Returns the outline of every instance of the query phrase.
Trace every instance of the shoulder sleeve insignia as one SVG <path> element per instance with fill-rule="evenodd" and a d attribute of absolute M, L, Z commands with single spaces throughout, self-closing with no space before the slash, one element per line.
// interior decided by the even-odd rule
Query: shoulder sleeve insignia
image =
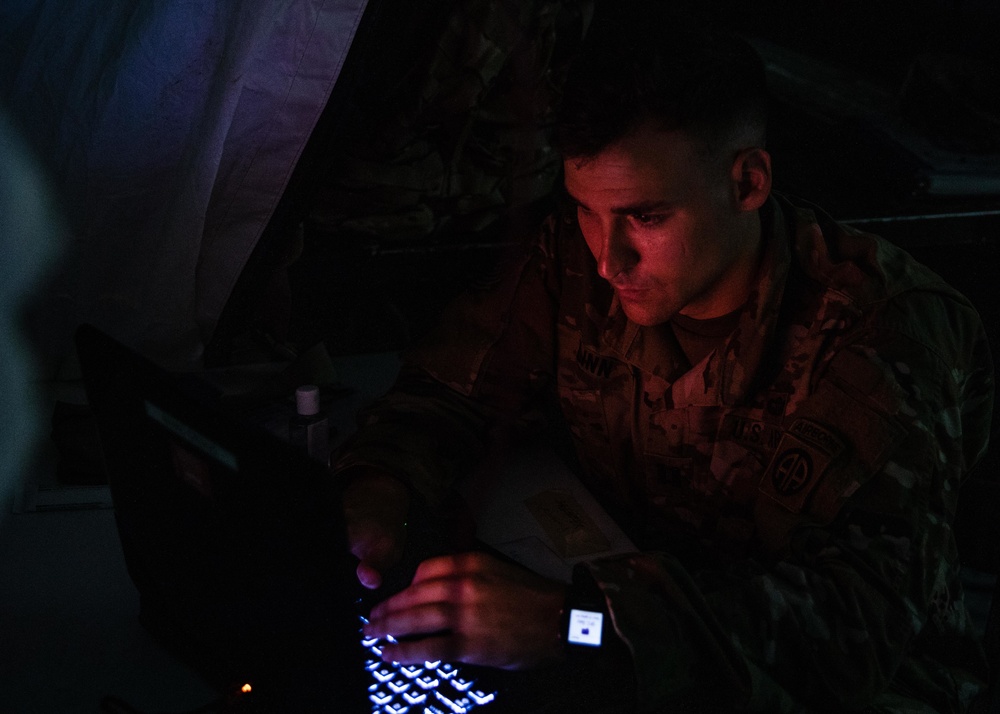
<path fill-rule="evenodd" d="M 822 478 L 827 469 L 847 449 L 844 440 L 831 429 L 812 420 L 800 418 L 796 420 L 784 434 L 759 486 L 761 492 L 788 510 L 797 513 L 802 511 L 809 499 L 810 495 Z"/>

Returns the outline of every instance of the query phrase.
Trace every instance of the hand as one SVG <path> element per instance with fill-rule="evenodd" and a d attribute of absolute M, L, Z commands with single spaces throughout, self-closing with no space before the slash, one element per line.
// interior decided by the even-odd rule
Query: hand
<path fill-rule="evenodd" d="M 394 476 L 375 470 L 366 470 L 363 474 L 351 475 L 351 482 L 345 490 L 343 500 L 350 552 L 360 559 L 356 573 L 361 584 L 370 589 L 378 588 L 382 582 L 382 573 L 398 561 L 402 553 L 406 532 L 406 519 L 409 506 L 409 498 L 406 487 Z"/>
<path fill-rule="evenodd" d="M 372 609 L 365 631 L 366 636 L 384 638 L 389 634 L 398 641 L 383 647 L 383 660 L 405 663 L 417 663 L 429 660 L 460 662 L 511 669 L 521 669 L 558 661 L 562 656 L 562 643 L 559 634 L 560 616 L 565 598 L 565 586 L 482 553 L 466 553 L 429 559 L 420 564 L 410 586 Z"/>

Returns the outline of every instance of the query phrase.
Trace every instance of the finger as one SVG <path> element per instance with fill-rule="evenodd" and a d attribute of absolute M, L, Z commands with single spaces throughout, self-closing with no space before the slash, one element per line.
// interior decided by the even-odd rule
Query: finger
<path fill-rule="evenodd" d="M 349 533 L 350 552 L 360 560 L 357 572 L 359 580 L 364 586 L 373 589 L 380 586 L 382 581 L 382 574 L 396 563 L 402 550 L 401 539 L 389 530 L 373 523 L 369 523 L 364 526 L 355 527 Z"/>
<path fill-rule="evenodd" d="M 370 614 L 370 619 L 375 620 L 381 619 L 393 614 L 424 606 L 435 604 L 455 609 L 472 607 L 482 601 L 481 584 L 474 578 L 457 575 L 427 580 L 414 580 L 410 586 L 373 607 Z"/>
<path fill-rule="evenodd" d="M 391 530 L 373 522 L 365 522 L 348 528 L 348 539 L 350 552 L 361 560 L 377 560 L 387 557 L 396 547 L 397 542 Z"/>
<path fill-rule="evenodd" d="M 464 640 L 459 634 L 453 633 L 432 636 L 417 640 L 399 642 L 392 644 L 385 644 L 382 648 L 382 660 L 388 662 L 397 662 L 403 664 L 419 664 L 429 661 L 460 662 L 474 663 L 468 661 L 470 657 L 468 650 L 463 644 Z"/>
<path fill-rule="evenodd" d="M 438 556 L 422 561 L 418 566 L 414 576 L 414 581 L 454 576 L 458 574 L 468 574 L 481 571 L 485 566 L 486 555 L 476 552 Z"/>
<path fill-rule="evenodd" d="M 380 571 L 366 562 L 362 560 L 358 565 L 356 571 L 359 582 L 366 588 L 374 590 L 381 586 L 382 578 Z"/>
<path fill-rule="evenodd" d="M 398 611 L 379 617 L 372 616 L 363 627 L 365 636 L 384 638 L 388 636 L 400 638 L 437 634 L 447 630 L 459 629 L 461 624 L 452 607 L 444 603 L 431 603 L 408 609 Z"/>

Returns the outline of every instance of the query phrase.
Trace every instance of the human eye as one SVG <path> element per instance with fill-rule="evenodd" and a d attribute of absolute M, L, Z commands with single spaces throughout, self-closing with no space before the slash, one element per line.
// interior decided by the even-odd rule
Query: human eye
<path fill-rule="evenodd" d="M 576 218 L 578 223 L 582 225 L 587 224 L 588 225 L 596 220 L 596 215 L 591 209 L 584 205 L 576 202 Z"/>
<path fill-rule="evenodd" d="M 666 218 L 666 214 L 658 213 L 646 213 L 638 212 L 629 215 L 629 217 L 632 222 L 638 226 L 646 228 L 655 227 L 663 223 Z"/>

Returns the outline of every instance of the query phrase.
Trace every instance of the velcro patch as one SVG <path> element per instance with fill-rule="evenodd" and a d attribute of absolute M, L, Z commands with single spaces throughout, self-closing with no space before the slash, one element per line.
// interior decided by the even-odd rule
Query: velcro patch
<path fill-rule="evenodd" d="M 802 511 L 815 487 L 819 484 L 828 468 L 846 448 L 844 441 L 830 429 L 814 421 L 806 419 L 797 419 L 784 434 L 759 486 L 761 492 L 791 512 L 798 513 Z"/>

